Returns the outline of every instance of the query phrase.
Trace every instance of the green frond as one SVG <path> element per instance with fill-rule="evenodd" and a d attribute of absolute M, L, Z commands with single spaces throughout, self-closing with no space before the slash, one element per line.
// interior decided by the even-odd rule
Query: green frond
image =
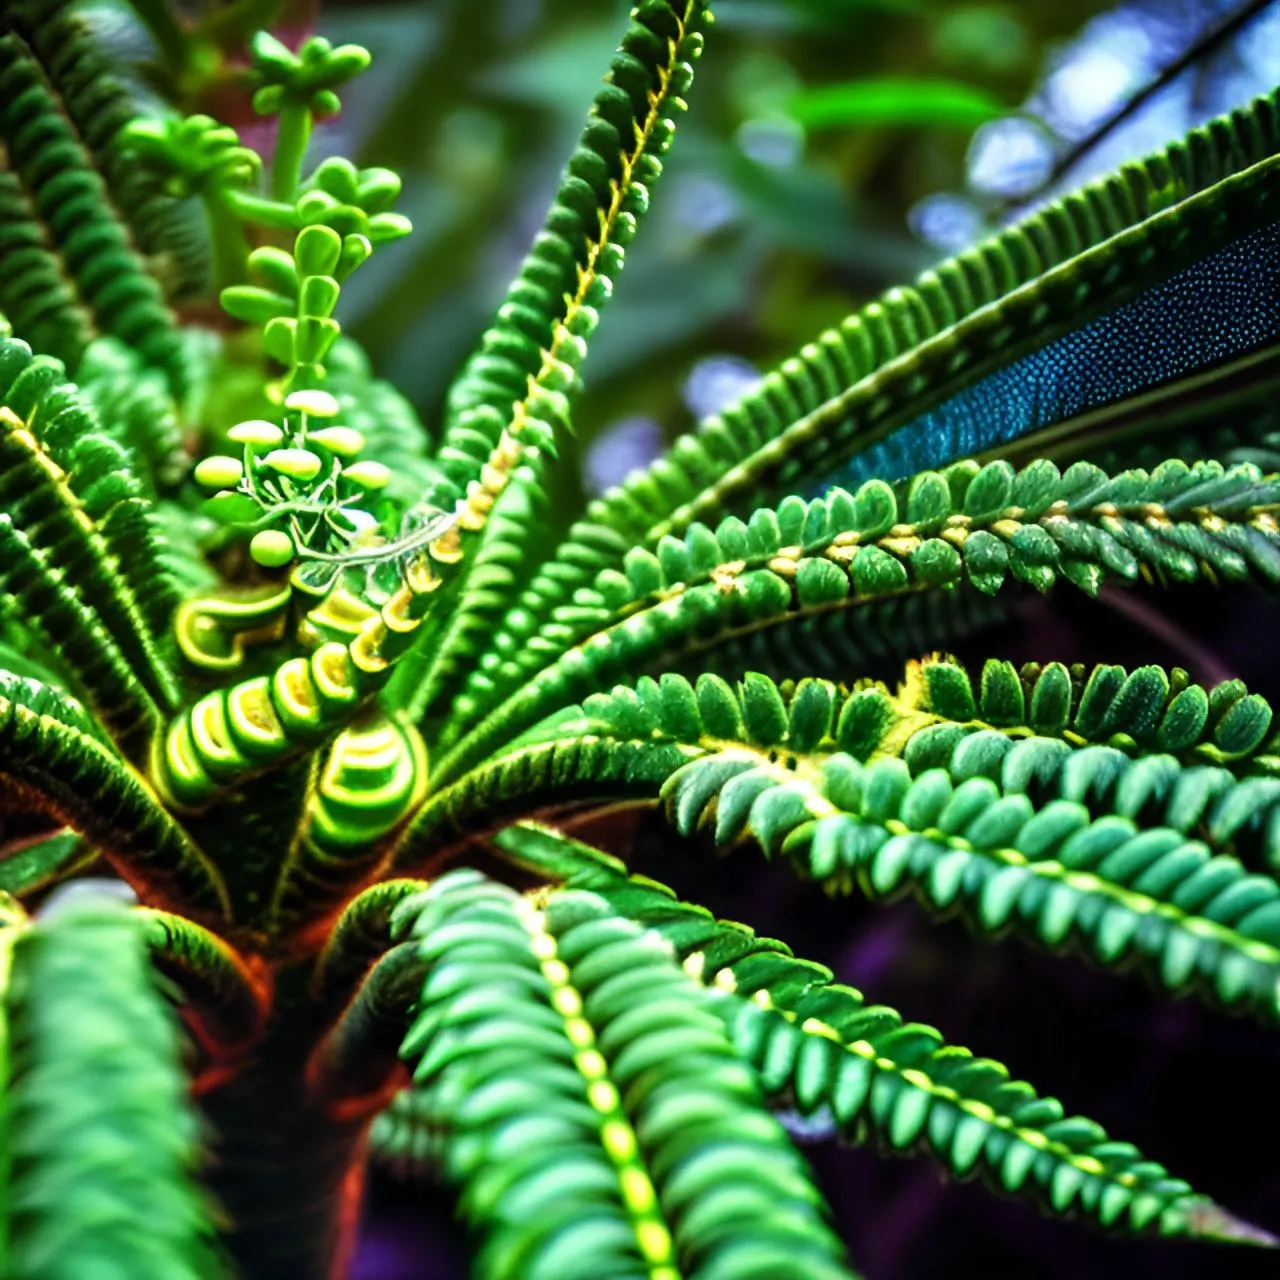
<path fill-rule="evenodd" d="M 386 951 L 369 969 L 336 1020 L 309 1058 L 306 1074 L 309 1086 L 329 1109 L 345 1109 L 385 1097 L 388 1086 L 396 1076 L 398 1051 L 423 986 L 424 965 L 413 942 L 402 942 Z"/>
<path fill-rule="evenodd" d="M 460 1212 L 479 1238 L 475 1274 L 548 1278 L 572 1275 L 732 1277 L 769 1274 L 850 1275 L 803 1163 L 760 1099 L 753 1075 L 737 1060 L 713 1002 L 677 967 L 666 944 L 610 912 L 605 902 L 586 892 L 559 893 L 542 909 L 472 873 L 454 873 L 397 913 L 428 969 L 415 1018 L 401 1052 L 411 1061 L 427 1124 L 441 1126 L 440 1170 L 461 1192 Z"/>
<path fill-rule="evenodd" d="M 905 721 L 912 736 L 921 731 L 920 713 L 964 726 L 960 734 L 942 725 L 910 739 L 906 751 L 930 751 L 927 741 L 955 743 L 964 732 L 995 728 L 1014 735 L 1062 736 L 1074 746 L 1087 742 L 1117 747 L 1131 754 L 1155 751 L 1176 755 L 1180 760 L 1229 766 L 1234 771 L 1274 775 L 1280 768 L 1280 742 L 1272 731 L 1274 715 L 1269 702 L 1234 678 L 1207 689 L 1191 681 L 1185 670 L 1147 665 L 1131 671 L 1111 663 L 1093 667 L 1027 664 L 1019 671 L 1010 663 L 989 658 L 977 683 L 955 659 L 936 657 L 913 668 L 897 698 L 884 693 L 891 711 L 884 737 L 894 736 Z M 881 751 L 884 738 L 867 748 Z"/>
<path fill-rule="evenodd" d="M 654 552 L 632 547 L 619 568 L 604 570 L 510 659 L 497 680 L 482 668 L 471 682 L 477 693 L 454 709 L 459 724 L 488 712 L 439 767 L 444 778 L 603 681 L 662 665 L 670 667 L 734 638 L 819 615 L 923 592 L 937 594 L 966 582 L 984 594 L 996 594 L 1010 577 L 1045 592 L 1062 577 L 1093 595 L 1106 578 L 1280 582 L 1280 536 L 1272 513 L 1280 496 L 1280 481 L 1266 478 L 1251 464 L 1183 463 L 1174 459 L 1149 472 L 1135 469 L 1112 477 L 1086 462 L 1062 472 L 1045 460 L 1016 472 L 1006 463 L 959 463 L 942 473 L 925 472 L 895 489 L 879 479 L 866 482 L 853 496 L 837 488 L 812 501 L 789 497 L 774 511 L 760 509 L 747 523 L 729 516 L 714 530 L 694 523 L 683 538 L 665 537 Z"/>
<path fill-rule="evenodd" d="M 72 826 L 102 850 L 122 876 L 162 901 L 175 894 L 194 909 L 214 912 L 225 909 L 225 892 L 218 874 L 123 761 L 83 726 L 83 714 L 53 689 L 0 672 L 0 794 L 17 799 Z"/>
<path fill-rule="evenodd" d="M 0 857 L 0 891 L 20 899 L 48 888 L 88 868 L 100 857 L 97 850 L 75 831 L 63 830 L 46 838 L 16 845 L 6 845 Z"/>
<path fill-rule="evenodd" d="M 128 574 L 73 489 L 71 479 L 18 417 L 0 407 L 0 499 L 8 516 L 47 563 L 57 566 L 67 587 L 89 606 L 126 658 L 141 685 L 162 711 L 173 712 L 180 698 L 175 676 L 161 655 L 130 582 L 141 576 L 137 564 Z M 84 487 L 111 482 L 106 475 Z M 82 444 L 81 455 L 90 451 Z"/>
<path fill-rule="evenodd" d="M 704 748 L 672 742 L 655 742 L 627 733 L 606 739 L 596 732 L 594 725 L 569 718 L 562 726 L 551 722 L 536 741 L 501 752 L 448 785 L 442 785 L 423 802 L 393 847 L 392 865 L 402 871 L 417 871 L 446 847 L 542 809 L 596 802 L 623 800 L 655 801 L 665 780 L 685 763 L 704 753 Z"/>
<path fill-rule="evenodd" d="M 429 689 L 415 701 L 423 707 L 454 681 L 478 634 L 496 620 L 515 597 L 514 581 L 497 591 L 488 564 L 510 558 L 508 547 L 528 547 L 533 530 L 529 499 L 505 506 L 503 527 L 486 528 L 496 502 L 511 485 L 539 490 L 537 468 L 542 455 L 554 455 L 557 437 L 570 430 L 570 404 L 581 385 L 580 371 L 589 339 L 610 296 L 667 151 L 702 47 L 701 27 L 708 21 L 705 0 L 643 0 L 635 9 L 540 232 L 493 324 L 449 392 L 447 423 L 436 458 L 450 485 L 430 494 L 437 506 L 455 501 L 457 556 L 463 555 L 463 539 L 479 532 L 482 546 L 502 544 L 459 583 L 456 608 L 463 618 L 438 642 L 423 650 L 414 668 L 431 671 Z"/>
<path fill-rule="evenodd" d="M 314 760 L 308 792 L 297 825 L 275 881 L 270 908 L 272 928 L 297 927 L 303 922 L 327 915 L 349 898 L 353 888 L 366 882 L 382 865 L 391 836 L 421 803 L 427 790 L 427 761 L 420 735 L 405 718 L 377 712 L 343 729 Z"/>
<path fill-rule="evenodd" d="M 465 572 L 465 585 L 455 606 L 446 611 L 406 658 L 390 692 L 392 697 L 403 694 L 409 716 L 419 724 L 445 700 L 445 692 L 461 682 L 475 655 L 485 647 L 495 614 L 510 598 L 531 549 L 535 519 L 546 503 L 528 467 L 517 470 L 517 483 L 508 487 L 495 504 L 483 537 Z M 519 483 L 522 470 L 530 483 Z"/>
<path fill-rule="evenodd" d="M 913 764 L 891 755 L 863 764 L 843 751 L 804 759 L 790 767 L 739 748 L 708 755 L 672 774 L 663 791 L 676 827 L 687 834 L 709 823 L 719 845 L 752 835 L 770 855 L 785 854 L 834 894 L 857 889 L 878 900 L 913 892 L 927 909 L 945 915 L 960 913 L 983 935 L 1010 932 L 1051 948 L 1072 946 L 1107 967 L 1137 963 L 1170 992 L 1193 991 L 1216 1003 L 1273 1021 L 1280 1015 L 1280 885 L 1270 876 L 1250 874 L 1239 861 L 1168 821 L 1195 822 L 1195 806 L 1174 807 L 1188 793 L 1201 800 L 1210 766 L 1182 768 L 1170 757 L 1129 758 L 1114 748 L 1092 746 L 1073 751 L 1060 739 L 1026 738 L 1016 742 L 997 731 L 966 736 L 946 757 Z"/>
<path fill-rule="evenodd" d="M 260 977 L 254 975 L 244 958 L 229 943 L 185 917 L 150 908 L 137 910 L 153 964 L 179 998 L 181 1015 L 203 1044 L 215 1055 L 227 1055 L 245 1045 L 264 1029 L 268 1012 L 267 995 Z"/>
<path fill-rule="evenodd" d="M 14 1280 L 74 1280 L 106 1270 L 156 1280 L 209 1280 L 225 1274 L 214 1243 L 211 1207 L 193 1181 L 200 1155 L 200 1132 L 181 1067 L 182 1051 L 177 1025 L 150 971 L 140 922 L 122 904 L 98 901 L 69 904 L 22 932 L 13 948 L 11 981 L 6 996 L 11 1043 L 5 1114 L 8 1142 L 8 1256 L 2 1271 Z"/>
<path fill-rule="evenodd" d="M 370 1158 L 402 1179 L 427 1178 L 440 1164 L 445 1152 L 444 1129 L 435 1116 L 436 1106 L 429 1095 L 412 1088 L 404 1088 L 397 1092 L 388 1104 L 375 1118 L 369 1129 Z"/>
<path fill-rule="evenodd" d="M 317 999 L 328 1007 L 341 1006 L 362 978 L 390 947 L 392 913 L 407 898 L 428 888 L 427 881 L 402 878 L 383 880 L 360 893 L 346 906 L 327 934 L 325 945 L 314 971 L 312 990 Z"/>
<path fill-rule="evenodd" d="M 602 88 L 595 97 L 583 135 L 568 164 L 543 227 L 491 328 L 449 392 L 449 421 L 438 455 L 460 493 L 479 473 L 504 432 L 527 435 L 536 447 L 553 448 L 554 433 L 567 428 L 567 398 L 579 385 L 578 365 L 622 265 L 625 251 L 648 204 L 650 186 L 657 178 L 675 130 L 673 118 L 685 105 L 681 96 L 693 81 L 692 63 L 700 55 L 706 12 L 704 0 L 645 0 L 635 8 Z"/>
<path fill-rule="evenodd" d="M 158 445 L 171 429 L 167 425 L 148 440 L 123 438 L 129 394 L 117 391 L 105 406 L 112 417 L 104 421 L 96 410 L 95 399 L 105 382 L 135 386 L 142 407 L 172 414 L 172 407 L 145 375 L 133 384 L 133 361 L 109 359 L 121 349 L 114 344 L 94 343 L 85 369 L 94 381 L 86 394 L 68 382 L 61 362 L 33 354 L 26 342 L 0 339 L 0 403 L 12 416 L 7 433 L 26 431 L 48 458 L 35 460 L 62 488 L 59 503 L 79 507 L 78 523 L 90 522 L 112 560 L 112 568 L 134 603 L 128 610 L 141 614 L 138 643 L 147 642 L 151 648 L 167 633 L 179 595 L 165 560 L 166 547 L 149 496 L 154 487 L 141 478 L 150 473 L 156 483 L 163 483 L 165 453 L 141 452 L 138 446 Z"/>
<path fill-rule="evenodd" d="M 1056 201 L 971 249 L 923 273 L 912 287 L 893 289 L 785 360 L 737 403 L 677 440 L 663 458 L 592 503 L 551 560 L 538 571 L 498 630 L 493 652 L 517 651 L 603 569 L 616 566 L 632 546 L 654 549 L 664 534 L 683 532 L 692 521 L 714 519 L 727 510 L 745 516 L 753 504 L 829 479 L 836 465 L 985 374 L 1079 326 L 1270 218 L 1280 99 L 1273 95 L 1207 124 L 1167 149 Z M 973 449 L 957 441 L 953 458 Z"/>
<path fill-rule="evenodd" d="M 0 40 L 0 134 L 6 159 L 0 169 L 0 219 L 6 243 L 0 270 L 0 304 L 20 334 L 38 348 L 74 365 L 91 339 L 107 332 L 125 341 L 181 388 L 184 376 L 174 320 L 158 281 L 151 275 L 129 220 L 135 217 L 153 247 L 161 247 L 165 210 L 158 192 L 146 190 L 146 174 L 115 152 L 117 135 L 133 112 L 121 87 L 111 79 L 81 25 L 62 0 L 21 0 L 6 7 L 6 29 Z"/>
<path fill-rule="evenodd" d="M 186 476 L 190 463 L 184 447 L 177 406 L 162 372 L 148 367 L 135 351 L 112 337 L 96 339 L 86 349 L 76 369 L 76 385 L 91 402 L 103 434 L 128 451 L 133 464 L 129 472 L 154 492 L 171 493 Z"/>
<path fill-rule="evenodd" d="M 785 943 L 758 937 L 746 926 L 716 919 L 705 908 L 680 900 L 666 887 L 598 862 L 569 881 L 602 897 L 614 911 L 667 939 L 685 969 L 723 997 L 720 1007 L 738 1052 L 755 1066 L 770 1101 L 828 1125 L 844 1138 L 899 1153 L 925 1151 L 955 1178 L 979 1176 L 994 1190 L 1030 1199 L 1054 1215 L 1079 1214 L 1103 1226 L 1131 1231 L 1262 1241 L 1261 1236 L 1124 1143 L 1111 1140 L 1096 1122 L 1067 1115 L 1058 1100 L 1040 1097 L 1031 1085 L 1011 1079 L 1005 1067 L 945 1042 L 934 1028 L 905 1022 L 890 1008 L 868 1005 L 859 991 L 834 981 L 829 968 L 794 957 Z M 425 1139 L 412 1125 L 418 1101 L 411 1094 L 396 1102 L 383 1129 L 384 1138 L 407 1161 Z"/>
<path fill-rule="evenodd" d="M 0 610 L 10 618 L 19 613 L 23 625 L 38 634 L 81 687 L 99 720 L 108 728 L 117 742 L 136 746 L 158 728 L 159 712 L 150 696 L 138 684 L 127 660 L 101 623 L 66 581 L 63 572 L 49 562 L 4 512 L 0 514 Z"/>

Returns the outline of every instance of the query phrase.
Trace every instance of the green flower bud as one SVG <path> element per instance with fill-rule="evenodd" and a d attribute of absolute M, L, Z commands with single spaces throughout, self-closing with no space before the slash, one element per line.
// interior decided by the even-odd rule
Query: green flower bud
<path fill-rule="evenodd" d="M 307 444 L 319 445 L 338 457 L 352 458 L 359 454 L 365 443 L 364 435 L 354 428 L 343 426 L 331 426 L 307 433 Z"/>
<path fill-rule="evenodd" d="M 310 480 L 318 474 L 322 465 L 322 459 L 316 454 L 302 448 L 284 448 L 271 451 L 262 460 L 264 465 L 291 478 L 301 480 Z"/>
<path fill-rule="evenodd" d="M 364 460 L 344 469 L 342 473 L 343 477 L 365 489 L 374 490 L 384 488 L 389 482 L 391 475 L 390 469 L 382 463 L 371 460 Z"/>
<path fill-rule="evenodd" d="M 250 555 L 255 562 L 266 567 L 276 567 L 286 564 L 293 558 L 295 551 L 293 542 L 289 535 L 279 530 L 263 530 L 254 535 L 249 546 Z"/>
<path fill-rule="evenodd" d="M 327 419 L 336 417 L 340 411 L 339 403 L 333 395 L 325 391 L 313 389 L 305 389 L 292 392 L 285 398 L 284 405 L 287 410 L 303 413 L 309 416 Z"/>
<path fill-rule="evenodd" d="M 284 432 L 279 426 L 271 422 L 259 419 L 241 422 L 228 431 L 228 438 L 237 443 L 246 445 L 252 449 L 272 449 L 282 445 L 284 438 Z"/>
<path fill-rule="evenodd" d="M 204 459 L 195 466 L 194 477 L 197 483 L 204 487 L 212 489 L 231 489 L 239 483 L 243 475 L 243 466 L 240 460 L 233 457 L 222 455 L 214 455 Z"/>
<path fill-rule="evenodd" d="M 284 104 L 284 89 L 278 85 L 267 85 L 257 90 L 252 97 L 252 107 L 257 114 L 264 115 L 270 115 L 279 112 Z"/>

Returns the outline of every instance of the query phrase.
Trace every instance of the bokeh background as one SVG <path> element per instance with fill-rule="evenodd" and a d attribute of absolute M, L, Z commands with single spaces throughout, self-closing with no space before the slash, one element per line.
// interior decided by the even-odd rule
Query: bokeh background
<path fill-rule="evenodd" d="M 1280 82 L 1280 6 L 1234 0 L 1008 0 L 723 0 L 664 179 L 588 360 L 576 438 L 555 478 L 563 500 L 604 489 L 848 311 L 1058 191 L 1150 150 Z M 1257 1027 L 1157 997 L 1139 978 L 1098 974 L 1078 959 L 974 942 L 959 924 L 932 926 L 911 904 L 877 910 L 855 901 L 833 902 L 748 853 L 720 863 L 645 819 L 608 837 L 633 846 L 640 869 L 832 966 L 838 976 L 1059 1097 L 1244 1216 L 1280 1233 L 1280 1041 Z M 479 336 L 536 230 L 626 14 L 626 0 L 415 0 L 406 4 L 301 0 L 289 6 L 289 28 L 367 44 L 375 70 L 351 87 L 342 117 L 318 133 L 315 147 L 398 169 L 416 234 L 379 256 L 344 289 L 342 323 L 434 425 L 448 380 Z M 809 1154 L 867 1279 L 1240 1280 L 1280 1276 L 1278 1256 L 1190 1245 L 1119 1241 L 940 1178 L 932 1164 L 815 1144 Z M 1008 624 L 961 646 L 963 658 L 1180 663 L 1208 682 L 1236 674 L 1278 699 L 1277 609 L 1245 592 L 1198 591 L 1026 604 Z M 442 1280 L 467 1274 L 447 1194 L 374 1174 L 356 1280 Z M 1125 103 L 1155 82 L 1160 87 L 1110 128 Z"/>

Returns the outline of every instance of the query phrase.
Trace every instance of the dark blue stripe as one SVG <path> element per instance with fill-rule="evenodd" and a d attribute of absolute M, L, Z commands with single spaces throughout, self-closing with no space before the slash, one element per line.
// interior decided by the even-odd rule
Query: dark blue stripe
<path fill-rule="evenodd" d="M 1243 354 L 1280 336 L 1280 223 L 1252 233 L 1151 288 L 1128 303 L 982 379 L 870 447 L 834 472 L 827 482 L 849 487 L 876 476 L 893 481 L 967 457 Z"/>

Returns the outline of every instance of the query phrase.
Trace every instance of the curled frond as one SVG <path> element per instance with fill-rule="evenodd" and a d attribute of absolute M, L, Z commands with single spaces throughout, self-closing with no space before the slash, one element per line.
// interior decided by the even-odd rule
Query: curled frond
<path fill-rule="evenodd" d="M 271 901 L 272 926 L 277 929 L 326 915 L 348 898 L 353 887 L 366 881 L 382 862 L 389 837 L 423 801 L 427 784 L 427 760 L 420 736 L 409 721 L 379 712 L 343 729 L 315 760 L 307 797 L 287 852 L 280 865 Z"/>
<path fill-rule="evenodd" d="M 82 724 L 83 713 L 54 690 L 4 673 L 0 675 L 0 796 L 12 797 L 75 828 L 100 847 L 123 877 L 162 900 L 176 894 L 194 909 L 216 912 L 226 904 L 221 878 L 130 769 Z"/>
<path fill-rule="evenodd" d="M 159 972 L 170 981 L 181 1002 L 181 1013 L 209 1052 L 219 1057 L 241 1049 L 263 1029 L 270 1009 L 262 978 L 228 942 L 184 917 L 144 907 L 137 912 L 152 960 Z"/>
<path fill-rule="evenodd" d="M 850 1275 L 802 1160 L 761 1104 L 754 1078 L 736 1058 L 712 999 L 699 991 L 659 939 L 611 913 L 605 902 L 583 891 L 557 894 L 543 910 L 472 873 L 454 873 L 398 913 L 428 969 L 413 1025 L 404 1043 L 427 1124 L 441 1127 L 441 1172 L 461 1190 L 461 1212 L 480 1239 L 476 1274 L 532 1277 L 576 1275 L 725 1277 L 799 1272 L 817 1278 Z"/>

